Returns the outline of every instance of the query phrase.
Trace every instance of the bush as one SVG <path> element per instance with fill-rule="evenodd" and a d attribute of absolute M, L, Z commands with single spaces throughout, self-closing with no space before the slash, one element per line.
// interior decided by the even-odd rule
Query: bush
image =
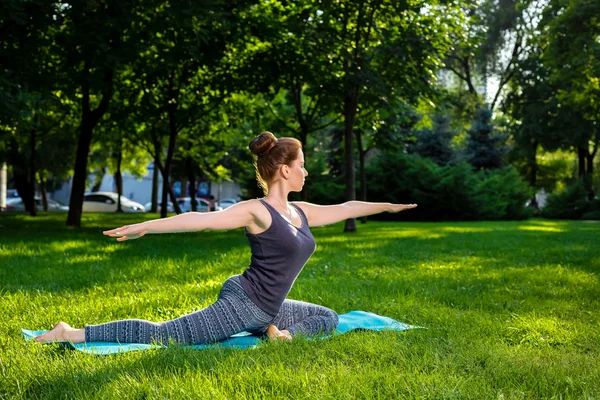
<path fill-rule="evenodd" d="M 531 217 L 531 211 L 526 209 L 525 204 L 533 195 L 532 191 L 528 184 L 524 181 L 515 168 L 510 167 L 489 171 L 482 171 L 477 174 L 479 181 L 475 188 L 475 197 L 479 214 L 478 219 L 505 219 L 516 220 L 525 219 Z"/>
<path fill-rule="evenodd" d="M 368 200 L 398 203 L 416 203 L 420 206 L 408 213 L 381 215 L 386 219 L 441 220 L 506 219 L 524 219 L 530 215 L 525 208 L 525 203 L 531 194 L 527 184 L 512 167 L 489 171 L 475 172 L 467 162 L 461 162 L 455 165 L 438 166 L 433 160 L 416 155 L 398 154 L 384 154 L 366 167 L 369 179 Z"/>
<path fill-rule="evenodd" d="M 476 185 L 477 177 L 468 163 L 461 162 L 456 165 L 449 165 L 439 169 L 439 174 L 434 182 L 430 183 L 433 193 L 430 210 L 436 210 L 433 216 L 437 220 L 467 220 L 476 219 L 478 215 L 477 204 L 474 195 L 473 187 Z"/>
<path fill-rule="evenodd" d="M 590 217 L 594 216 L 594 212 L 600 211 L 600 207 L 597 200 L 592 202 L 588 200 L 583 180 L 580 179 L 574 184 L 568 187 L 563 191 L 549 196 L 546 204 L 542 211 L 542 216 L 547 218 L 566 219 L 580 219 L 585 215 Z"/>
<path fill-rule="evenodd" d="M 307 191 L 308 201 L 320 204 L 332 204 L 343 203 L 345 200 L 345 185 L 343 176 L 333 177 L 322 175 L 313 176 L 309 175 L 306 180 L 310 182 Z M 291 198 L 299 200 L 301 198 L 299 194 L 296 194 Z"/>
<path fill-rule="evenodd" d="M 439 219 L 447 219 L 446 207 L 439 201 L 438 184 L 442 177 L 443 169 L 431 160 L 415 155 L 395 154 L 384 154 L 367 166 L 368 186 L 368 200 L 396 203 L 418 203 L 420 207 L 401 217 L 416 220 Z M 397 219 L 400 214 L 389 214 L 382 216 L 386 219 Z"/>
<path fill-rule="evenodd" d="M 582 219 L 587 220 L 600 220 L 600 204 L 596 204 L 595 209 L 584 214 L 583 213 Z"/>

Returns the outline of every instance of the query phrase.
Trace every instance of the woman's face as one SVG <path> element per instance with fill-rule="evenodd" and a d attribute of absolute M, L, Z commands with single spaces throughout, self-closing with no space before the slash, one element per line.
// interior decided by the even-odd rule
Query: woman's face
<path fill-rule="evenodd" d="M 289 183 L 291 187 L 289 188 L 293 191 L 301 191 L 304 184 L 305 178 L 308 174 L 305 168 L 305 164 L 303 152 L 300 150 L 296 159 L 292 163 L 290 167 Z"/>

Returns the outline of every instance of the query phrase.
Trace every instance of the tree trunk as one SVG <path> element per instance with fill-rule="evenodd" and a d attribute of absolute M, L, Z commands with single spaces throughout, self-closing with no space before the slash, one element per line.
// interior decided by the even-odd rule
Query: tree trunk
<path fill-rule="evenodd" d="M 189 191 L 190 201 L 191 201 L 192 211 L 196 212 L 198 203 L 196 199 L 196 182 L 195 175 L 193 169 L 193 160 L 188 156 L 185 163 L 188 182 L 187 186 Z"/>
<path fill-rule="evenodd" d="M 306 159 L 307 155 L 307 150 L 306 146 L 307 138 L 308 133 L 302 132 L 301 135 L 300 139 L 305 159 Z M 305 202 L 307 202 L 308 201 L 308 197 L 309 191 L 304 187 L 301 193 L 301 200 Z"/>
<path fill-rule="evenodd" d="M 84 111 L 80 129 L 80 134 L 78 143 L 74 171 L 74 175 L 72 181 L 71 191 L 67 221 L 67 226 L 81 227 L 81 222 L 82 206 L 85 190 L 88 154 L 91 143 L 93 128 L 90 123 L 89 118 Z"/>
<path fill-rule="evenodd" d="M 87 175 L 87 165 L 93 130 L 102 116 L 106 113 L 112 94 L 112 70 L 107 69 L 104 74 L 104 88 L 101 101 L 97 108 L 93 110 L 90 107 L 89 73 L 90 63 L 86 61 L 83 68 L 82 101 L 82 118 L 80 126 L 80 134 L 78 143 L 73 177 L 71 191 L 67 221 L 67 226 L 71 226 L 80 227 L 83 202 Z"/>
<path fill-rule="evenodd" d="M 34 126 L 31 130 L 30 135 L 30 147 L 29 178 L 28 182 L 30 186 L 31 204 L 30 215 L 35 217 L 37 213 L 37 208 L 35 200 L 35 185 L 37 180 L 36 177 L 36 169 L 35 165 L 36 157 L 36 129 L 35 127 L 37 119 L 37 114 L 34 118 Z"/>
<path fill-rule="evenodd" d="M 118 144 L 118 148 L 116 156 L 117 156 L 117 169 L 115 175 L 115 180 L 118 197 L 117 202 L 117 208 L 116 212 L 121 213 L 123 212 L 121 204 L 121 198 L 123 191 L 123 182 L 121 170 L 122 156 L 122 141 L 120 140 Z"/>
<path fill-rule="evenodd" d="M 32 206 L 31 201 L 32 203 L 33 196 L 30 192 L 31 186 L 28 182 L 27 166 L 23 154 L 18 152 L 19 146 L 14 137 L 9 135 L 10 139 L 9 143 L 7 156 L 8 164 L 12 166 L 13 170 L 13 177 L 17 191 L 23 202 L 26 211 L 30 211 Z"/>
<path fill-rule="evenodd" d="M 173 204 L 174 209 L 177 214 L 181 214 L 181 209 L 177 203 L 177 199 L 172 189 L 168 183 L 167 175 L 161 161 L 160 156 L 162 153 L 162 147 L 160 143 L 159 139 L 155 131 L 155 127 L 153 124 L 152 129 L 152 137 L 153 143 L 155 150 L 155 168 L 159 168 L 158 169 L 160 173 L 163 178 L 163 182 L 161 200 L 161 218 L 166 218 L 166 211 L 162 211 L 168 209 L 167 203 L 167 198 L 168 197 L 164 196 L 165 190 L 170 197 Z"/>
<path fill-rule="evenodd" d="M 32 204 L 33 195 L 34 194 L 30 193 L 31 187 L 28 181 L 28 177 L 18 165 L 12 164 L 13 168 L 13 177 L 15 182 L 15 186 L 19 195 L 23 201 L 26 211 L 30 211 L 33 205 Z"/>
<path fill-rule="evenodd" d="M 175 97 L 173 90 L 174 78 L 173 74 L 169 74 L 169 103 L 168 107 L 169 127 L 169 141 L 167 153 L 167 157 L 165 162 L 163 174 L 163 188 L 161 212 L 161 218 L 166 218 L 167 214 L 167 191 L 172 189 L 169 181 L 171 177 L 169 177 L 177 134 L 176 121 L 176 116 L 175 116 L 177 104 L 176 102 L 170 103 Z M 172 200 L 176 209 L 179 207 L 175 206 L 176 200 Z M 179 209 L 178 214 L 182 211 Z"/>
<path fill-rule="evenodd" d="M 46 186 L 46 182 L 41 172 L 38 173 L 39 179 L 39 184 L 43 209 L 44 213 L 48 211 L 47 193 Z"/>
<path fill-rule="evenodd" d="M 170 186 L 169 180 L 167 176 L 164 171 L 160 171 L 162 172 L 163 180 L 163 184 L 161 198 L 160 217 L 162 218 L 166 218 L 167 214 L 168 200 L 168 191 L 172 189 Z"/>
<path fill-rule="evenodd" d="M 353 97 L 347 96 L 344 102 L 344 136 L 345 158 L 345 186 L 346 184 L 345 197 L 345 201 L 351 201 L 356 199 L 355 186 L 355 173 L 354 150 L 354 134 L 353 129 L 356 112 L 356 104 Z M 356 232 L 356 221 L 353 217 L 345 221 L 345 225 L 344 232 Z"/>
<path fill-rule="evenodd" d="M 172 201 L 175 211 L 177 214 L 181 214 L 181 207 L 180 209 L 178 202 L 177 204 L 177 199 L 173 191 L 171 186 L 169 185 L 166 186 L 164 183 L 166 181 L 165 176 L 165 171 L 160 160 L 161 159 L 157 159 L 157 165 L 163 178 L 163 194 L 165 189 L 165 188 Z M 161 208 L 162 208 L 166 207 L 166 203 L 164 207 L 161 204 Z M 162 209 L 161 211 L 161 218 L 165 218 L 163 217 L 162 216 Z"/>
<path fill-rule="evenodd" d="M 158 199 L 158 186 L 159 170 L 157 164 L 157 159 L 158 155 L 155 154 L 153 170 L 152 191 L 151 205 L 151 209 L 150 212 L 155 213 L 157 212 L 158 206 L 157 207 Z"/>
<path fill-rule="evenodd" d="M 584 147 L 579 147 L 578 150 L 578 177 L 584 177 L 586 171 L 585 164 L 587 152 L 587 149 L 583 148 Z"/>
<path fill-rule="evenodd" d="M 537 185 L 537 173 L 538 169 L 537 160 L 537 149 L 539 145 L 538 143 L 534 141 L 530 155 L 529 161 L 531 170 L 530 175 L 529 185 L 534 189 L 534 192 L 531 201 L 531 206 L 538 210 L 539 208 L 536 197 Z"/>
<path fill-rule="evenodd" d="M 595 198 L 595 194 L 593 185 L 594 163 L 594 159 L 597 152 L 598 146 L 599 145 L 595 144 L 594 149 L 591 153 L 586 154 L 587 168 L 587 179 L 589 182 L 588 198 L 591 202 Z"/>
<path fill-rule="evenodd" d="M 300 140 L 305 158 L 306 160 L 307 154 L 306 143 L 309 130 L 309 126 L 303 112 L 302 105 L 302 81 L 296 80 L 291 86 L 292 96 L 295 108 L 297 120 L 300 126 Z M 302 201 L 308 201 L 308 191 L 304 188 L 300 194 Z"/>
<path fill-rule="evenodd" d="M 0 161 L 0 212 L 4 211 L 6 207 L 7 183 L 7 166 L 6 162 L 2 161 Z"/>
<path fill-rule="evenodd" d="M 585 189 L 588 195 L 588 200 L 593 200 L 594 198 L 593 184 L 592 180 L 593 166 L 593 160 L 596 150 L 590 154 L 588 148 L 584 147 L 578 147 L 578 176 L 583 179 Z M 587 162 L 587 168 L 585 167 Z"/>
<path fill-rule="evenodd" d="M 365 165 L 364 167 L 365 160 L 365 156 L 366 152 L 363 148 L 362 143 L 362 135 L 360 129 L 356 133 L 356 137 L 359 156 L 359 168 L 360 190 L 360 194 L 359 199 L 362 201 L 366 201 L 367 197 L 366 182 Z M 367 224 L 367 217 L 363 215 L 360 219 L 361 224 Z"/>
<path fill-rule="evenodd" d="M 98 192 L 100 189 L 104 176 L 106 172 L 106 167 L 102 167 L 99 172 L 99 173 L 95 178 L 94 183 L 91 190 L 93 192 Z"/>

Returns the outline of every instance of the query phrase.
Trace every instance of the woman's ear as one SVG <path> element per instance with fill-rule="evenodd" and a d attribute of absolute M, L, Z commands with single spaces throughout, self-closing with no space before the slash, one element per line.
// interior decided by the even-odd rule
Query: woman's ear
<path fill-rule="evenodd" d="M 280 169 L 282 177 L 287 180 L 288 178 L 289 180 L 290 169 L 288 165 L 284 164 L 283 164 Z"/>

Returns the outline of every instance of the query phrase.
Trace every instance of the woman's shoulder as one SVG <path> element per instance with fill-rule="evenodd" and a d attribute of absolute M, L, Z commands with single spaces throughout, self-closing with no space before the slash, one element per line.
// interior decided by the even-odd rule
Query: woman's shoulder
<path fill-rule="evenodd" d="M 265 229 L 272 224 L 272 219 L 271 214 L 268 209 L 259 198 L 247 200 L 237 203 L 244 206 L 253 216 L 254 226 L 248 226 L 249 230 L 253 233 L 257 231 L 261 231 Z"/>
<path fill-rule="evenodd" d="M 299 208 L 306 214 L 308 213 L 311 208 L 315 206 L 315 204 L 307 202 L 301 201 L 295 201 L 290 203 L 292 204 L 298 208 Z"/>
<path fill-rule="evenodd" d="M 235 204 L 243 204 L 247 207 L 254 208 L 262 207 L 263 209 L 264 207 L 262 204 L 262 199 L 258 198 L 254 199 L 244 200 L 237 203 Z"/>

